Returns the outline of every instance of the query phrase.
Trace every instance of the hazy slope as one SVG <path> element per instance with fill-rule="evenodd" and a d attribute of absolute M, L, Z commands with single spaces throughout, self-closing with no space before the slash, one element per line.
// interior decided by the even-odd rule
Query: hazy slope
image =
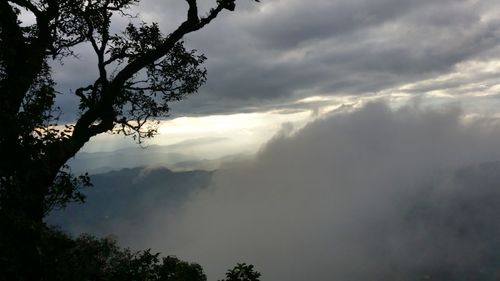
<path fill-rule="evenodd" d="M 123 243 L 135 242 L 129 239 L 136 232 L 143 232 L 140 228 L 144 226 L 144 222 L 151 215 L 151 211 L 159 207 L 173 211 L 193 193 L 206 187 L 210 179 L 212 173 L 204 171 L 174 172 L 166 168 L 159 167 L 155 168 L 129 168 L 90 176 L 93 186 L 84 191 L 87 197 L 84 205 L 71 204 L 65 210 L 52 212 L 46 220 L 51 224 L 58 225 L 74 234 L 85 232 L 101 235 L 117 235 Z"/>

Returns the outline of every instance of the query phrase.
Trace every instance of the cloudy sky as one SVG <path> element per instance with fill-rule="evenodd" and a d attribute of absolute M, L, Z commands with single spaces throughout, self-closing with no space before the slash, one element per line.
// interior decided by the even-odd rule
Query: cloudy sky
<path fill-rule="evenodd" d="M 171 145 L 188 143 L 193 159 L 215 158 L 234 154 L 254 154 L 254 159 L 231 164 L 229 168 L 218 171 L 208 190 L 193 195 L 173 216 L 157 208 L 145 221 L 144 234 L 134 240 L 137 247 L 152 247 L 202 263 L 212 279 L 221 277 L 220 273 L 231 264 L 241 260 L 256 264 L 270 280 L 328 280 L 332 275 L 343 281 L 373 276 L 386 277 L 395 272 L 422 272 L 432 267 L 461 268 L 482 263 L 486 248 L 500 243 L 483 233 L 458 236 L 457 229 L 472 229 L 464 220 L 450 218 L 463 206 L 473 207 L 486 199 L 476 194 L 486 194 L 498 199 L 493 183 L 480 181 L 499 171 L 500 133 L 498 126 L 500 75 L 500 9 L 497 0 L 262 0 L 260 4 L 249 0 L 238 0 L 235 13 L 226 11 L 207 27 L 185 38 L 185 45 L 207 55 L 208 81 L 197 94 L 172 105 L 172 118 L 162 123 L 159 135 L 147 144 Z M 187 4 L 180 0 L 145 0 L 133 10 L 146 22 L 158 22 L 166 34 L 184 20 Z M 61 90 L 73 89 L 95 79 L 93 59 L 86 47 L 80 47 L 80 58 L 53 67 Z M 489 225 L 488 234 L 500 233 L 494 222 L 499 218 L 486 215 L 498 212 L 493 200 L 483 209 L 461 215 L 480 225 Z M 87 152 L 108 151 L 134 144 L 120 137 L 103 135 L 86 145 Z M 64 109 L 71 109 L 74 98 L 63 95 L 59 100 Z M 117 30 L 127 22 L 118 18 L 113 27 Z M 199 0 L 201 8 L 207 10 L 212 2 Z M 456 258 L 463 252 L 471 259 Z M 193 143 L 202 143 L 199 149 L 193 149 Z M 467 178 L 459 176 L 465 168 Z M 411 215 L 422 210 L 424 215 Z"/>
<path fill-rule="evenodd" d="M 187 36 L 185 40 L 188 46 L 207 55 L 208 81 L 198 95 L 174 106 L 177 114 L 207 114 L 262 110 L 263 105 L 267 108 L 282 108 L 304 97 L 317 96 L 371 95 L 384 93 L 473 95 L 479 92 L 493 94 L 497 79 L 500 34 L 497 3 L 493 1 L 463 1 L 455 0 L 433 1 L 390 0 L 364 1 L 328 1 L 270 0 L 257 4 L 249 0 L 240 0 L 236 12 L 225 12 L 211 24 L 202 30 Z M 149 0 L 134 8 L 142 20 L 158 22 L 166 34 L 184 20 L 186 4 L 179 0 L 171 1 Z M 87 76 L 90 80 L 95 75 L 93 61 L 82 48 L 80 62 L 64 66 L 64 72 L 60 72 L 57 77 L 62 85 L 70 88 L 78 85 Z M 117 31 L 127 22 L 123 19 L 118 19 L 115 25 Z M 208 6 L 210 1 L 203 1 L 202 6 Z"/>
<path fill-rule="evenodd" d="M 277 113 L 285 117 L 288 113 L 311 112 L 310 116 L 341 105 L 350 105 L 378 97 L 384 97 L 397 104 L 417 96 L 433 104 L 456 102 L 463 104 L 470 113 L 484 112 L 493 113 L 498 106 L 497 90 L 500 71 L 500 20 L 497 15 L 499 8 L 495 1 L 484 0 L 476 1 L 447 0 L 441 1 L 382 0 L 332 1 L 266 0 L 259 4 L 249 0 L 239 0 L 235 12 L 226 11 L 207 27 L 185 38 L 186 46 L 207 55 L 208 82 L 198 92 L 185 100 L 171 105 L 173 117 L 241 114 L 246 113 Z M 78 59 L 71 59 L 63 65 L 54 64 L 56 81 L 62 91 L 67 92 L 95 79 L 95 60 L 88 46 L 80 46 Z M 139 19 L 148 22 L 158 22 L 166 35 L 184 20 L 187 6 L 183 0 L 148 0 L 133 8 Z M 75 97 L 71 95 L 60 95 L 59 102 L 66 111 L 64 117 L 68 121 L 74 119 Z M 128 20 L 117 17 L 112 28 L 117 32 L 123 29 Z M 209 1 L 202 1 L 199 8 L 206 11 L 213 4 Z M 274 130 L 280 124 L 273 124 Z"/>

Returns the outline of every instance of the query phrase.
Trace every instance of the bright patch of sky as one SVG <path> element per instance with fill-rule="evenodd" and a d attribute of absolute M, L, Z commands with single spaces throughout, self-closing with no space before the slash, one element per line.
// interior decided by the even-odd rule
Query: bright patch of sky
<path fill-rule="evenodd" d="M 284 126 L 292 126 L 294 130 L 300 129 L 313 118 L 312 111 L 286 112 L 273 111 L 269 112 L 249 113 L 223 115 L 217 115 L 198 117 L 181 117 L 161 122 L 156 136 L 152 139 L 146 140 L 144 144 L 146 148 L 151 145 L 174 146 L 181 147 L 189 144 L 190 150 L 185 153 L 212 158 L 235 154 L 251 154 L 257 151 L 259 147 L 269 139 Z M 104 134 L 96 137 L 86 145 L 83 151 L 88 152 L 95 152 L 110 151 L 133 146 L 137 146 L 131 139 L 109 134 Z M 193 146 L 197 141 L 200 146 Z"/>

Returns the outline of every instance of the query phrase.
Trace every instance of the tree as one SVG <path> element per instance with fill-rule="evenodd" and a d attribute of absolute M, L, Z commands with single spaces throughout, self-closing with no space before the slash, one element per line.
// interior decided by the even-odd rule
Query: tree
<path fill-rule="evenodd" d="M 168 103 L 195 92 L 205 81 L 206 71 L 202 66 L 205 57 L 185 48 L 182 41 L 184 35 L 199 30 L 214 20 L 224 9 L 234 11 L 236 0 L 217 0 L 215 5 L 205 16 L 199 17 L 196 0 L 186 0 L 188 7 L 186 20 L 168 35 L 163 35 L 157 24 L 129 24 L 122 33 L 112 34 L 109 28 L 115 16 L 130 17 L 127 13 L 130 7 L 139 4 L 139 0 L 0 0 L 0 230 L 0 268 L 10 268 L 20 280 L 40 280 L 40 251 L 42 219 L 52 208 L 63 208 L 67 202 L 84 200 L 79 188 L 90 184 L 87 175 L 74 176 L 65 163 L 77 153 L 90 138 L 105 132 L 121 133 L 135 137 L 138 141 L 154 135 L 156 131 L 152 119 L 168 115 Z M 75 55 L 75 48 L 83 44 L 90 44 L 97 59 L 97 73 L 95 82 L 73 90 L 79 101 L 79 117 L 74 124 L 59 124 L 60 110 L 54 104 L 56 96 L 55 83 L 51 76 L 51 61 Z M 35 24 L 25 25 L 19 20 L 21 13 L 29 13 L 35 18 Z"/>
<path fill-rule="evenodd" d="M 95 280 L 144 281 L 207 281 L 207 279 L 200 264 L 184 262 L 173 256 L 160 258 L 158 253 L 152 253 L 148 250 L 134 252 L 127 248 L 120 248 L 114 239 L 108 237 L 99 239 L 93 236 L 85 234 L 73 239 L 66 234 L 56 229 L 46 227 L 42 233 L 43 262 L 45 271 L 43 275 L 47 280 L 56 281 L 72 280 L 77 281 Z M 252 265 L 240 263 L 226 273 L 227 278 L 220 281 L 259 281 L 260 273 L 254 270 Z"/>
<path fill-rule="evenodd" d="M 254 270 L 254 266 L 252 265 L 248 265 L 244 263 L 239 263 L 232 269 L 227 271 L 226 274 L 226 278 L 219 281 L 259 281 L 260 279 L 261 273 L 258 273 L 260 272 Z"/>
<path fill-rule="evenodd" d="M 64 281 L 68 280 L 77 281 L 97 280 L 144 281 L 206 281 L 206 277 L 200 265 L 193 263 L 184 262 L 173 256 L 160 258 L 158 253 L 153 253 L 149 250 L 134 252 L 127 248 L 123 249 L 118 246 L 115 240 L 109 237 L 98 239 L 90 235 L 82 235 L 74 239 L 55 229 L 47 228 L 42 232 L 43 264 L 43 279 L 54 281 Z"/>

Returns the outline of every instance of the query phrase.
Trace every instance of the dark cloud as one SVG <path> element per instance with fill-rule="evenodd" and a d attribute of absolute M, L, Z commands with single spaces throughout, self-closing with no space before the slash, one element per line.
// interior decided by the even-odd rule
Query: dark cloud
<path fill-rule="evenodd" d="M 369 28 L 397 18 L 409 12 L 416 7 L 429 2 L 425 1 L 396 1 L 392 0 L 370 1 L 319 1 L 275 1 L 270 4 L 270 12 L 263 11 L 265 16 L 256 23 L 252 25 L 251 30 L 255 37 L 260 38 L 264 45 L 270 45 L 280 49 L 294 48 L 316 39 L 321 41 L 326 38 L 337 37 L 354 33 L 360 30 Z"/>
<path fill-rule="evenodd" d="M 239 1 L 237 9 L 234 13 L 225 12 L 207 27 L 185 38 L 186 45 L 207 55 L 208 82 L 192 100 L 173 104 L 174 114 L 189 114 L 234 112 L 261 105 L 279 104 L 312 95 L 357 95 L 382 91 L 404 84 L 434 77 L 453 71 L 457 65 L 467 61 L 485 61 L 499 59 L 498 45 L 500 37 L 500 22 L 496 16 L 498 8 L 495 1 L 473 1 L 459 0 L 434 1 L 358 0 L 354 1 L 338 0 L 290 1 L 269 0 L 258 4 L 247 1 Z M 186 4 L 182 1 L 155 1 L 144 1 L 134 9 L 140 19 L 159 22 L 167 34 L 185 18 Z M 61 88 L 73 89 L 85 83 L 95 75 L 94 61 L 86 48 L 81 50 L 83 60 L 78 61 L 72 60 L 62 68 L 56 68 L 56 76 Z M 113 29 L 120 30 L 127 20 L 119 18 Z M 211 6 L 211 2 L 200 2 L 201 9 L 205 11 Z M 75 99 L 61 99 L 64 108 Z M 482 77 L 476 77 L 477 81 L 481 81 Z"/>
<path fill-rule="evenodd" d="M 486 58 L 481 56 L 499 44 L 499 21 L 489 16 L 494 7 L 493 2 L 461 1 L 323 1 L 312 1 L 271 1 L 255 8 L 253 12 L 230 15 L 204 32 L 190 36 L 189 43 L 206 52 L 208 57 L 209 82 L 200 92 L 209 100 L 213 97 L 222 98 L 234 108 L 256 103 L 274 103 L 277 99 L 301 97 L 320 94 L 361 94 L 377 92 L 403 84 L 433 77 L 452 71 L 456 65 L 468 60 L 496 58 L 497 54 L 491 54 Z"/>

